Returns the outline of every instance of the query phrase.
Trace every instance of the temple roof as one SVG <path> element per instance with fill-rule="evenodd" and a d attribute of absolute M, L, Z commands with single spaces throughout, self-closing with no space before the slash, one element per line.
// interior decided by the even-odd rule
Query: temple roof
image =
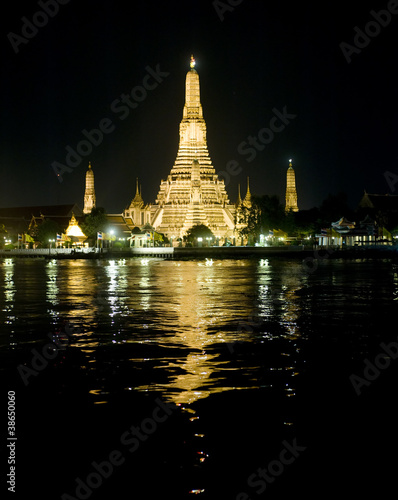
<path fill-rule="evenodd" d="M 250 208 L 252 204 L 251 199 L 251 194 L 249 184 L 249 177 L 247 177 L 247 191 L 245 197 L 243 201 L 243 205 L 247 207 L 248 208 Z"/>
<path fill-rule="evenodd" d="M 135 206 L 140 207 L 144 205 L 144 202 L 139 188 L 138 177 L 136 179 L 136 192 L 134 197 L 132 201 L 131 202 L 130 206 Z"/>
<path fill-rule="evenodd" d="M 347 231 L 355 228 L 355 223 L 351 222 L 343 216 L 338 221 L 331 224 L 334 229 L 340 232 L 343 231 Z"/>
<path fill-rule="evenodd" d="M 85 234 L 82 231 L 78 221 L 74 215 L 72 215 L 71 220 L 70 218 L 69 224 L 65 232 L 66 236 L 77 238 L 78 238 L 79 241 L 83 241 L 87 238 Z"/>
<path fill-rule="evenodd" d="M 106 217 L 111 226 L 113 227 L 117 234 L 118 233 L 130 233 L 133 227 L 132 220 L 131 218 L 126 218 L 121 214 L 106 214 Z"/>
<path fill-rule="evenodd" d="M 392 211 L 398 210 L 398 195 L 382 194 L 370 194 L 365 192 L 364 195 L 358 205 L 358 208 L 371 208 L 379 210 L 394 210 Z"/>
<path fill-rule="evenodd" d="M 368 213 L 365 218 L 361 221 L 360 220 L 360 225 L 373 225 L 377 223 L 375 221 Z"/>

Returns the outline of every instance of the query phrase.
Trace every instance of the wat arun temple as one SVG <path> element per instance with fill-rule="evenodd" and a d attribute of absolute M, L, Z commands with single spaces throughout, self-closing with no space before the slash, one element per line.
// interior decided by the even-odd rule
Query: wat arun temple
<path fill-rule="evenodd" d="M 156 202 L 156 209 L 153 215 L 152 224 L 161 232 L 166 234 L 175 233 L 181 237 L 189 228 L 196 224 L 203 224 L 209 227 L 216 237 L 232 236 L 235 228 L 235 206 L 230 204 L 223 180 L 219 179 L 212 164 L 207 147 L 206 132 L 206 125 L 200 100 L 200 89 L 199 76 L 194 67 L 195 63 L 192 57 L 190 71 L 186 74 L 185 93 L 185 105 L 183 111 L 183 116 L 179 129 L 179 145 L 176 160 L 166 181 L 162 180 Z"/>
<path fill-rule="evenodd" d="M 143 200 L 137 180 L 136 193 L 130 204 L 124 211 L 122 215 L 128 227 L 150 227 L 174 241 L 182 239 L 188 230 L 196 225 L 206 225 L 221 244 L 226 241 L 240 239 L 238 231 L 242 228 L 241 215 L 243 207 L 251 208 L 251 194 L 248 184 L 246 195 L 242 201 L 239 191 L 237 202 L 231 203 L 227 193 L 224 181 L 218 177 L 208 151 L 206 133 L 206 124 L 200 99 L 200 87 L 199 76 L 195 68 L 195 61 L 192 55 L 190 63 L 190 69 L 187 73 L 185 83 L 185 101 L 182 120 L 179 127 L 179 144 L 176 159 L 166 180 L 161 181 L 155 204 L 145 204 Z M 90 213 L 95 204 L 94 175 L 91 164 L 86 174 L 86 187 L 83 213 Z M 292 175 L 292 168 L 290 164 L 289 174 Z"/>

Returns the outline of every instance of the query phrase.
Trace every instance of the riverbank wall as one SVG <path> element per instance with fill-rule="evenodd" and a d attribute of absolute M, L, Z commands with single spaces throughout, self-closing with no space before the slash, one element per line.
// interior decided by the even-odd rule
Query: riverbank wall
<path fill-rule="evenodd" d="M 223 247 L 155 247 L 120 249 L 104 249 L 100 252 L 96 249 L 84 249 L 78 251 L 71 249 L 26 249 L 0 250 L 0 258 L 9 258 L 13 257 L 28 258 L 67 259 L 99 259 L 132 258 L 136 257 L 145 258 L 157 258 L 181 260 L 186 259 L 218 259 L 283 257 L 304 259 L 308 257 L 323 258 L 398 258 L 398 246 L 392 245 L 369 246 L 336 248 L 293 246 L 286 246 L 254 247 L 241 247 L 237 246 Z"/>

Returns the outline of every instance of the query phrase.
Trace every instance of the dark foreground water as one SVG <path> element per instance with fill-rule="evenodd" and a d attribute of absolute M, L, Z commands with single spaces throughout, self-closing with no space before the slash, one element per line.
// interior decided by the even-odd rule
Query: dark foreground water
<path fill-rule="evenodd" d="M 274 258 L 269 260 L 165 261 L 156 259 L 98 260 L 1 259 L 0 263 L 2 423 L 1 499 L 7 492 L 7 474 L 14 463 L 16 490 L 9 498 L 72 499 L 159 499 L 240 500 L 289 497 L 332 498 L 348 495 L 352 498 L 382 498 L 396 483 L 397 417 L 398 331 L 397 327 L 398 267 L 392 260 L 318 260 L 311 270 L 300 261 Z M 15 391 L 15 436 L 7 438 L 7 391 Z"/>

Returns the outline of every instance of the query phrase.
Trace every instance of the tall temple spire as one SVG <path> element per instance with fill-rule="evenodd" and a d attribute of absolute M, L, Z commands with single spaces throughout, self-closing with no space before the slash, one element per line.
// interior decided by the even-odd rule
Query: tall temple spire
<path fill-rule="evenodd" d="M 226 190 L 224 180 L 219 178 L 214 167 L 207 148 L 206 125 L 203 115 L 203 110 L 200 99 L 200 87 L 199 76 L 195 68 L 195 58 L 191 56 L 189 69 L 185 79 L 185 100 L 182 119 L 179 129 L 179 144 L 176 159 L 166 180 L 162 180 L 153 212 L 152 225 L 159 231 L 170 237 L 182 238 L 193 225 L 199 223 L 208 225 L 215 235 L 220 238 L 232 235 L 235 227 L 233 216 L 234 205 L 229 209 L 225 209 L 230 204 Z"/>
<path fill-rule="evenodd" d="M 183 119 L 192 118 L 203 118 L 203 110 L 200 101 L 200 89 L 199 76 L 195 69 L 195 60 L 192 54 L 190 64 L 190 72 L 189 70 L 186 76 L 185 95 L 185 104 L 183 112 Z"/>
<path fill-rule="evenodd" d="M 242 204 L 241 194 L 240 189 L 240 182 L 238 185 L 238 197 L 236 203 L 235 201 L 235 206 L 238 208 L 240 208 Z"/>
<path fill-rule="evenodd" d="M 249 208 L 252 206 L 250 189 L 249 184 L 249 177 L 247 177 L 247 191 L 245 197 L 243 201 L 243 205 L 248 208 Z"/>
<path fill-rule="evenodd" d="M 200 165 L 200 171 L 203 172 L 203 168 L 213 168 L 207 147 L 206 130 L 206 124 L 203 115 L 203 111 L 200 99 L 200 87 L 199 76 L 194 67 L 196 62 L 191 55 L 190 68 L 186 75 L 185 84 L 185 101 L 183 111 L 183 117 L 179 129 L 179 145 L 176 159 L 172 170 L 172 174 L 181 174 L 190 175 L 193 160 L 197 159 Z"/>
<path fill-rule="evenodd" d="M 140 206 L 144 204 L 143 199 L 141 195 L 141 191 L 139 186 L 138 177 L 136 179 L 136 192 L 135 196 L 130 204 L 136 206 Z"/>
<path fill-rule="evenodd" d="M 299 212 L 297 201 L 297 194 L 295 178 L 295 172 L 292 165 L 292 159 L 289 160 L 289 166 L 287 172 L 286 196 L 285 212 L 290 212 L 288 211 Z"/>
<path fill-rule="evenodd" d="M 91 166 L 91 162 L 89 162 L 88 169 L 86 173 L 85 193 L 84 196 L 84 203 L 83 214 L 87 214 L 91 213 L 92 209 L 96 207 L 96 199 L 94 185 L 94 174 Z"/>

